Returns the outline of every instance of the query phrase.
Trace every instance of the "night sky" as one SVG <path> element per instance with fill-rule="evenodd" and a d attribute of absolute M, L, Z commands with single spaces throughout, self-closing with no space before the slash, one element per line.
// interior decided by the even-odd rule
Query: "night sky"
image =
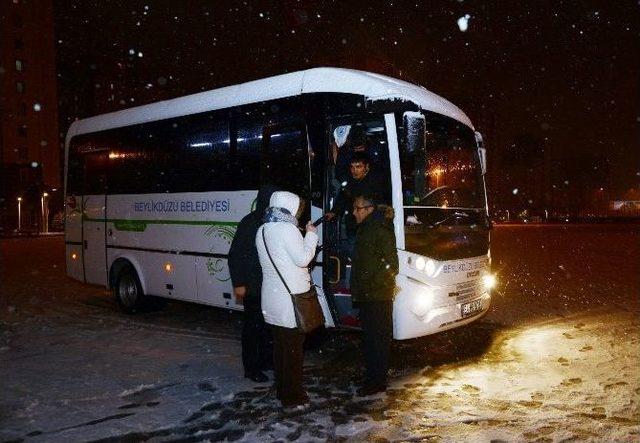
<path fill-rule="evenodd" d="M 59 1 L 55 2 L 59 92 L 62 132 L 73 119 L 269 76 L 318 66 L 367 67 L 366 59 L 377 60 L 392 66 L 403 79 L 422 85 L 458 105 L 484 134 L 491 161 L 501 164 L 522 137 L 532 139 L 555 158 L 569 159 L 583 157 L 607 163 L 605 180 L 599 174 L 589 185 L 605 184 L 618 193 L 639 185 L 640 171 L 640 1 L 494 1 L 386 2 L 282 1 L 265 2 L 179 1 Z M 462 31 L 457 20 L 468 14 L 468 29 Z M 502 171 L 492 170 L 493 177 L 498 177 Z"/>

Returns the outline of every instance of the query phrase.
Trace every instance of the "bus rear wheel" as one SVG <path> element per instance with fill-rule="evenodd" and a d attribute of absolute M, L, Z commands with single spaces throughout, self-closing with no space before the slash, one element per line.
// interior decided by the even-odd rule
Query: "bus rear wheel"
<path fill-rule="evenodd" d="M 131 265 L 122 268 L 119 273 L 114 288 L 114 294 L 122 310 L 128 314 L 132 314 L 138 312 L 145 306 L 146 298 L 136 272 Z"/>

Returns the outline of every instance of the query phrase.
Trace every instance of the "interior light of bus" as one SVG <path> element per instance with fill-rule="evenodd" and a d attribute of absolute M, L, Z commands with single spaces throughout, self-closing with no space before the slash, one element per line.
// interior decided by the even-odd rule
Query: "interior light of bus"
<path fill-rule="evenodd" d="M 164 266 L 165 272 L 170 273 L 173 271 L 173 265 L 171 263 L 167 262 Z"/>
<path fill-rule="evenodd" d="M 488 290 L 494 288 L 497 282 L 497 280 L 495 276 L 491 274 L 488 274 L 483 276 L 483 281 L 484 287 Z"/>

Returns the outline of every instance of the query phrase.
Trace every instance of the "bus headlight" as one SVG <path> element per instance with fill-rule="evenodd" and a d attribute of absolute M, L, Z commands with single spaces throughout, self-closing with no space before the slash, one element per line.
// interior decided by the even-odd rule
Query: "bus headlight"
<path fill-rule="evenodd" d="M 495 287 L 497 280 L 495 276 L 491 274 L 487 274 L 482 277 L 485 289 L 489 290 Z"/>
<path fill-rule="evenodd" d="M 436 271 L 436 264 L 434 260 L 419 256 L 415 259 L 414 266 L 418 271 L 422 271 L 426 273 L 428 277 L 433 277 Z"/>
<path fill-rule="evenodd" d="M 434 274 L 436 270 L 436 265 L 433 259 L 428 259 L 426 262 L 424 270 L 429 277 L 433 277 Z"/>

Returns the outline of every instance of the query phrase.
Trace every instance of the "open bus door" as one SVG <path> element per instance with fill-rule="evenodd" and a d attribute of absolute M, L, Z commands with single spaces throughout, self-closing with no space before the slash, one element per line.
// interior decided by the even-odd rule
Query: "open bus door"
<path fill-rule="evenodd" d="M 333 209 L 337 196 L 351 178 L 350 165 L 350 153 L 355 149 L 365 151 L 370 162 L 368 174 L 374 178 L 377 190 L 383 190 L 380 196 L 384 203 L 391 204 L 391 188 L 388 145 L 384 117 L 368 114 L 342 117 L 328 120 L 329 146 L 325 160 L 325 181 L 326 185 L 325 206 L 328 212 Z M 333 310 L 336 323 L 343 327 L 360 327 L 359 313 L 357 308 L 353 306 L 350 287 L 351 259 L 355 242 L 355 220 L 351 219 L 351 202 L 348 202 L 344 214 L 336 214 L 332 220 L 323 222 L 323 262 L 326 270 L 324 274 L 324 290 Z"/>
<path fill-rule="evenodd" d="M 313 193 L 321 193 L 323 184 L 317 180 L 313 180 L 311 172 L 317 167 L 314 162 L 322 160 L 314 156 L 309 141 L 306 125 L 301 121 L 292 121 L 267 126 L 263 129 L 261 155 L 261 170 L 260 174 L 261 184 L 270 184 L 275 185 L 282 189 L 291 191 L 304 198 L 306 206 L 304 211 L 299 220 L 299 227 L 304 230 L 307 222 L 316 220 L 322 216 L 322 209 L 314 204 Z M 311 275 L 314 283 L 318 288 L 318 297 L 325 319 L 325 326 L 334 328 L 335 324 L 331 308 L 321 286 L 323 274 L 322 257 L 322 223 L 318 227 L 319 251 L 315 258 L 311 263 Z"/>

